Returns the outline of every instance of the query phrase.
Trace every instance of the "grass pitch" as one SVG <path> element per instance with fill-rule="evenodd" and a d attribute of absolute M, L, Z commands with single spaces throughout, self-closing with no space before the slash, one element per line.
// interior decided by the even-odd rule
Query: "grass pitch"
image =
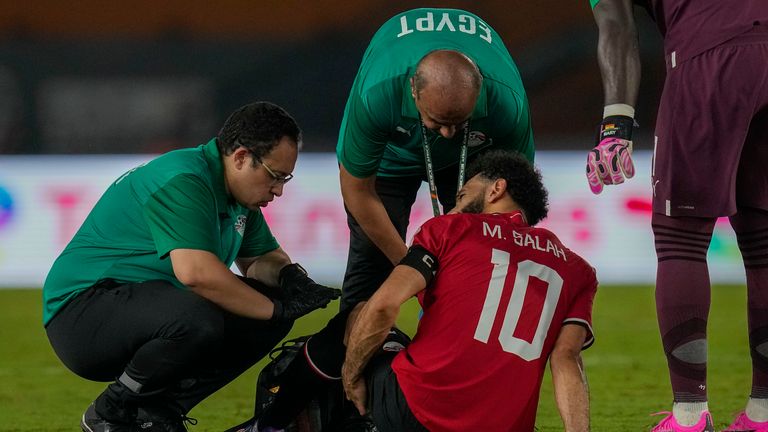
<path fill-rule="evenodd" d="M 590 386 L 593 431 L 647 431 L 659 418 L 648 417 L 650 413 L 671 409 L 671 391 L 656 324 L 652 287 L 607 287 L 601 287 L 595 302 L 593 319 L 596 336 L 596 344 L 583 354 Z M 88 382 L 74 375 L 61 364 L 50 347 L 41 324 L 41 292 L 37 290 L 0 290 L 0 431 L 76 431 L 81 413 L 103 388 L 103 383 Z M 745 290 L 743 286 L 720 286 L 713 290 L 709 329 L 709 404 L 719 430 L 727 425 L 734 413 L 742 409 L 750 390 L 751 371 L 747 339 Z M 265 362 L 261 362 L 229 385 L 203 402 L 189 414 L 200 421 L 191 431 L 220 431 L 250 417 L 252 413 L 256 376 Z M 537 421 L 538 430 L 542 432 L 563 430 L 554 404 L 550 377 L 545 375 Z M 336 309 L 335 305 L 297 321 L 290 337 L 309 333 L 322 327 Z M 401 327 L 410 334 L 414 333 L 417 304 L 411 300 L 401 314 Z"/>

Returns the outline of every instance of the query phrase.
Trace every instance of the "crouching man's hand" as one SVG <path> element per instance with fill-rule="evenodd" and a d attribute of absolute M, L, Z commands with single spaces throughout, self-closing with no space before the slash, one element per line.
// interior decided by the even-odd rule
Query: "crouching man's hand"
<path fill-rule="evenodd" d="M 270 321 L 279 322 L 293 321 L 317 309 L 324 308 L 333 300 L 339 298 L 341 294 L 341 290 L 332 288 L 317 284 L 314 284 L 313 290 L 288 296 L 281 300 L 273 299 L 274 311 Z"/>

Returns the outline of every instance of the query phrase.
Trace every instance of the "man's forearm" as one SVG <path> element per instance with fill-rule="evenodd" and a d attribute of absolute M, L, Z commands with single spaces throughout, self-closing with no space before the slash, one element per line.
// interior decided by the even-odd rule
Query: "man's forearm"
<path fill-rule="evenodd" d="M 374 201 L 369 201 L 369 206 L 359 202 L 354 210 L 348 205 L 353 216 L 363 230 L 369 238 L 389 259 L 393 265 L 397 264 L 405 255 L 407 251 L 407 247 L 392 223 L 382 203 L 378 200 Z"/>
<path fill-rule="evenodd" d="M 593 12 L 599 29 L 598 54 L 598 61 L 602 75 L 605 105 L 618 104 L 636 105 L 640 82 L 641 68 L 639 54 L 638 38 L 634 19 L 633 8 L 631 0 L 603 0 L 595 8 Z"/>
<path fill-rule="evenodd" d="M 287 265 L 292 264 L 289 257 L 280 247 L 257 258 L 249 265 L 245 275 L 247 277 L 255 279 L 267 285 L 275 287 L 279 285 L 279 278 L 280 270 Z"/>
<path fill-rule="evenodd" d="M 407 251 L 407 247 L 389 218 L 387 211 L 375 190 L 375 176 L 361 179 L 356 178 L 346 171 L 341 165 L 340 180 L 342 194 L 346 207 L 368 237 L 389 259 L 394 266 L 404 257 Z"/>
<path fill-rule="evenodd" d="M 365 367 L 370 359 L 385 341 L 390 329 L 394 326 L 399 310 L 385 310 L 376 308 L 369 302 L 363 308 L 356 320 L 349 337 L 345 361 L 342 372 L 343 379 L 348 382 L 358 379 L 362 374 Z"/>
<path fill-rule="evenodd" d="M 176 278 L 194 292 L 232 313 L 249 318 L 266 320 L 272 317 L 274 310 L 274 305 L 271 300 L 249 286 L 242 281 L 213 254 L 204 250 L 171 250 L 171 258 Z"/>
<path fill-rule="evenodd" d="M 551 359 L 551 367 L 556 401 L 566 432 L 584 432 L 589 430 L 589 400 L 587 383 L 580 355 L 574 356 L 563 356 Z"/>

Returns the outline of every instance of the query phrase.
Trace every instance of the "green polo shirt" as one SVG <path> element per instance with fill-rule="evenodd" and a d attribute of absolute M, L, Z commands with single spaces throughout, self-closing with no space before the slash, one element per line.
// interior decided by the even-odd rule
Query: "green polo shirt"
<path fill-rule="evenodd" d="M 517 68 L 498 34 L 476 15 L 461 10 L 424 8 L 404 12 L 388 20 L 375 34 L 364 56 L 346 105 L 337 146 L 337 156 L 341 164 L 354 176 L 362 178 L 375 174 L 383 176 L 423 175 L 425 171 L 422 134 L 418 112 L 411 94 L 409 81 L 419 60 L 433 50 L 450 49 L 462 52 L 477 64 L 484 78 L 483 83 L 470 123 L 468 143 L 470 155 L 489 146 L 518 151 L 532 161 L 534 154 L 533 136 L 526 94 Z M 461 131 L 450 139 L 445 139 L 435 132 L 428 131 L 427 139 L 435 141 L 432 147 L 433 164 L 436 170 L 457 164 L 464 135 Z"/>
<path fill-rule="evenodd" d="M 262 255 L 279 247 L 260 211 L 251 211 L 235 202 L 228 196 L 224 183 L 223 167 L 215 139 L 195 148 L 172 151 L 130 171 L 118 178 L 107 190 L 94 207 L 74 237 L 54 263 L 46 279 L 43 290 L 44 309 L 43 320 L 46 325 L 67 302 L 100 280 L 108 278 L 123 282 L 139 282 L 149 280 L 166 280 L 180 288 L 187 289 L 175 277 L 169 257 L 170 251 L 181 248 L 204 250 L 215 254 L 225 265 L 231 266 L 236 257 L 254 257 Z"/>

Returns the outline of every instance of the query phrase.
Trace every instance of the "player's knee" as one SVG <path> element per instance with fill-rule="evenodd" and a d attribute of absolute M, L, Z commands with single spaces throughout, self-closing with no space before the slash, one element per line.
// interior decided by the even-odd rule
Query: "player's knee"
<path fill-rule="evenodd" d="M 717 218 L 673 217 L 655 213 L 652 217 L 652 230 L 654 235 L 657 257 L 661 260 L 678 258 L 682 255 L 688 258 L 695 257 L 706 261 L 706 255 Z"/>
<path fill-rule="evenodd" d="M 322 378 L 330 380 L 336 380 L 341 378 L 341 370 L 345 356 L 346 348 L 341 340 L 323 344 L 312 336 L 305 346 L 304 354 L 309 365 L 313 372 Z"/>
<path fill-rule="evenodd" d="M 768 211 L 744 207 L 739 207 L 737 213 L 729 217 L 732 227 L 736 234 L 738 246 L 741 252 L 744 263 L 747 269 L 754 268 L 763 268 L 768 266 L 768 257 L 765 253 L 767 248 L 764 241 L 764 234 L 768 226 Z"/>
<path fill-rule="evenodd" d="M 702 379 L 706 372 L 707 355 L 706 322 L 701 319 L 695 318 L 680 324 L 670 330 L 662 336 L 662 341 L 670 369 L 676 373 L 694 379 Z"/>
<path fill-rule="evenodd" d="M 411 341 L 410 337 L 398 328 L 393 327 L 390 331 L 380 351 L 385 353 L 390 352 L 398 352 L 403 350 Z"/>
<path fill-rule="evenodd" d="M 753 366 L 765 373 L 768 373 L 768 326 L 751 330 L 749 337 L 750 349 L 753 362 Z"/>
<path fill-rule="evenodd" d="M 307 360 L 312 370 L 320 376 L 327 379 L 336 379 L 340 378 L 341 370 L 344 360 L 346 349 L 344 343 L 344 339 L 347 320 L 351 310 L 346 310 L 333 317 L 323 329 L 311 337 L 306 343 L 304 352 Z"/>
<path fill-rule="evenodd" d="M 735 214 L 729 216 L 729 220 L 733 229 L 738 237 L 754 237 L 755 231 L 759 231 L 768 227 L 768 211 L 757 208 L 742 206 L 738 206 Z"/>

